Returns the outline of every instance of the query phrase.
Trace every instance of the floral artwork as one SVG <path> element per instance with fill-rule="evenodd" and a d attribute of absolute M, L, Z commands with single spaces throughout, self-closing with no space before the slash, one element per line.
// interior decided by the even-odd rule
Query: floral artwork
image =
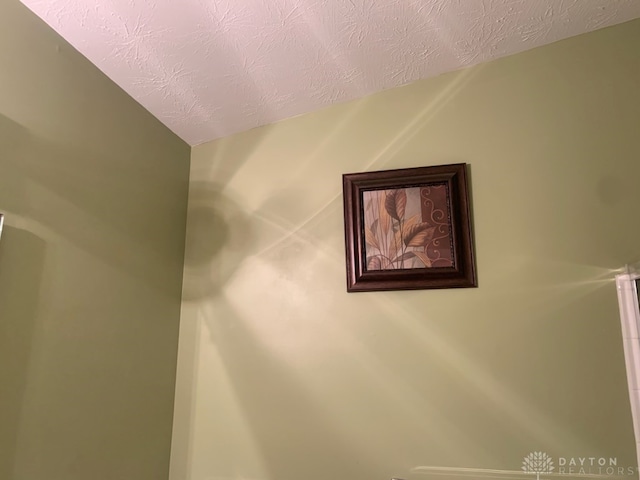
<path fill-rule="evenodd" d="M 378 190 L 368 190 L 362 192 L 365 246 L 365 267 L 367 271 L 446 267 L 450 267 L 454 265 L 449 206 L 448 189 L 445 183 L 425 186 Z"/>
<path fill-rule="evenodd" d="M 343 188 L 347 292 L 360 292 L 477 287 L 475 266 L 470 201 L 467 178 L 468 165 L 463 163 L 343 174 Z"/>

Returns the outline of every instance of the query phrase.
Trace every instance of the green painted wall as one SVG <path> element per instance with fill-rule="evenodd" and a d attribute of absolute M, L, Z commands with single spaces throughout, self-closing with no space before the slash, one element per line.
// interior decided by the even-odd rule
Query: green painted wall
<path fill-rule="evenodd" d="M 6 214 L 7 226 L 0 242 L 0 478 L 4 480 L 113 480 L 117 479 L 156 480 L 168 477 L 187 196 L 190 149 L 16 0 L 0 1 L 0 210 Z"/>
<path fill-rule="evenodd" d="M 420 467 L 457 467 L 520 470 L 523 457 L 535 449 L 557 457 L 616 457 L 619 466 L 634 466 L 636 461 L 613 276 L 627 262 L 640 260 L 640 223 L 636 222 L 640 198 L 640 21 L 634 21 L 473 68 L 386 92 L 193 148 L 171 479 L 176 480 L 234 479 L 321 480 L 340 478 L 354 480 L 441 477 Z M 341 177 L 342 173 L 460 162 L 470 163 L 479 289 L 346 294 L 345 287 Z"/>

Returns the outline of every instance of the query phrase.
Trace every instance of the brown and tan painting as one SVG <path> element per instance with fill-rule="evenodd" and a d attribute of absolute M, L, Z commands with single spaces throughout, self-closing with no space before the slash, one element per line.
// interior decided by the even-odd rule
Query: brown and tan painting
<path fill-rule="evenodd" d="M 449 204 L 450 206 L 447 183 L 424 186 L 383 190 L 373 190 L 363 192 L 366 270 L 384 270 L 447 267 L 454 266 Z"/>

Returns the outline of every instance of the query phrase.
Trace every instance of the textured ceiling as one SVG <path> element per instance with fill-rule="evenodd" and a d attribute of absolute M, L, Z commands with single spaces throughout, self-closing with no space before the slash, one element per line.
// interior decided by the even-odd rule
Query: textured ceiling
<path fill-rule="evenodd" d="M 22 0 L 29 7 L 148 110 L 183 139 L 193 145 L 379 91 L 521 51 L 592 30 L 640 17 L 640 0 L 85 0 Z"/>

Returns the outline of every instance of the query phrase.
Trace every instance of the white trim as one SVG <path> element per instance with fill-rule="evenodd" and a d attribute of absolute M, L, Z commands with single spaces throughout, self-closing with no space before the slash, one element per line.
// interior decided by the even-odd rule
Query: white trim
<path fill-rule="evenodd" d="M 626 273 L 616 275 L 616 285 L 621 319 L 622 335 L 629 393 L 632 413 L 638 463 L 640 466 L 640 333 L 640 308 L 635 280 L 640 278 L 640 272 L 635 268 L 627 266 Z"/>

